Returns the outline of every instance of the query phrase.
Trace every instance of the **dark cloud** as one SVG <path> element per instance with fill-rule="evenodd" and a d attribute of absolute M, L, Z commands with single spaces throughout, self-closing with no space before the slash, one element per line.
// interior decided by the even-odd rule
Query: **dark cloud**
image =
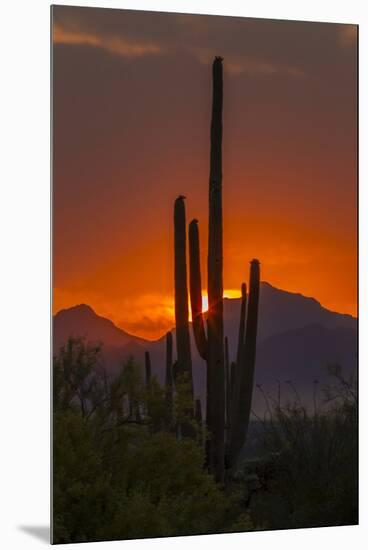
<path fill-rule="evenodd" d="M 54 7 L 54 20 L 60 41 L 63 35 L 65 41 L 74 37 L 91 45 L 99 46 L 119 55 L 130 56 L 135 49 L 146 53 L 177 54 L 181 52 L 189 52 L 200 62 L 207 63 L 218 51 L 226 58 L 230 73 L 266 74 L 271 75 L 277 71 L 298 77 L 310 74 L 317 74 L 332 63 L 340 63 L 344 57 L 350 58 L 355 55 L 356 37 L 356 27 L 349 25 L 287 21 L 266 20 L 245 18 L 176 14 L 137 11 L 62 7 Z M 346 46 L 350 53 L 343 52 L 341 46 Z"/>

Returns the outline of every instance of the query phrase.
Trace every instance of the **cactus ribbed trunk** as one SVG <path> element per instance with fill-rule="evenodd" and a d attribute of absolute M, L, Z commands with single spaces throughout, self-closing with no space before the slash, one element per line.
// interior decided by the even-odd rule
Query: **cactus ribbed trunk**
<path fill-rule="evenodd" d="M 234 386 L 234 393 L 233 400 L 234 404 L 232 418 L 231 440 L 228 451 L 228 458 L 230 466 L 235 466 L 241 450 L 246 440 L 250 417 L 254 377 L 256 353 L 257 332 L 260 277 L 260 268 L 259 261 L 254 259 L 251 263 L 247 318 L 246 322 L 245 341 L 244 352 L 242 353 L 241 366 L 240 371 L 235 374 L 240 376 Z"/>
<path fill-rule="evenodd" d="M 224 337 L 223 320 L 223 251 L 222 218 L 222 115 L 223 91 L 222 58 L 216 57 L 213 63 L 213 91 L 211 133 L 209 194 L 209 229 L 208 252 L 208 298 L 209 302 L 208 319 L 208 348 L 207 389 L 207 423 L 212 436 L 208 441 L 208 450 L 209 466 L 217 481 L 224 481 L 224 445 L 225 411 Z"/>
<path fill-rule="evenodd" d="M 207 359 L 207 340 L 205 332 L 202 310 L 202 288 L 201 281 L 200 258 L 199 236 L 198 221 L 199 220 L 193 219 L 189 225 L 189 240 L 190 262 L 190 293 L 192 317 L 192 326 L 196 344 L 200 356 L 205 360 Z"/>
<path fill-rule="evenodd" d="M 186 226 L 184 196 L 180 196 L 175 200 L 174 211 L 174 236 L 175 284 L 175 312 L 178 373 L 187 375 L 191 390 L 192 395 L 193 393 L 192 364 L 191 357 L 189 326 L 188 292 L 187 277 L 186 250 Z"/>

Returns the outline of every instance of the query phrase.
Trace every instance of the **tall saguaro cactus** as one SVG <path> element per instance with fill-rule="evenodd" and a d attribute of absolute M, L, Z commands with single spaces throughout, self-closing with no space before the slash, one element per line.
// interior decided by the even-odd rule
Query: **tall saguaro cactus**
<path fill-rule="evenodd" d="M 245 334 L 245 338 L 240 355 L 240 364 L 236 364 L 236 369 L 233 396 L 231 420 L 231 435 L 228 450 L 228 461 L 231 466 L 235 465 L 240 452 L 245 442 L 249 424 L 254 378 L 256 351 L 258 316 L 259 293 L 260 283 L 260 265 L 258 259 L 253 259 L 251 262 L 248 307 Z"/>
<path fill-rule="evenodd" d="M 175 271 L 174 275 L 175 281 L 175 311 L 176 333 L 177 355 L 177 365 L 178 373 L 182 374 L 186 373 L 191 387 L 191 393 L 193 394 L 192 367 L 189 328 L 188 288 L 187 281 L 186 246 L 186 223 L 184 197 L 180 196 L 175 200 L 174 211 L 174 251 Z"/>
<path fill-rule="evenodd" d="M 202 311 L 202 301 L 198 223 L 196 219 L 190 223 L 189 230 L 190 260 L 190 287 L 194 337 L 199 354 L 207 363 L 206 423 L 210 436 L 206 443 L 206 454 L 208 467 L 218 481 L 224 481 L 224 469 L 225 447 L 224 437 L 225 431 L 225 385 L 224 352 L 223 305 L 223 254 L 222 221 L 222 118 L 223 88 L 222 57 L 216 57 L 213 63 L 212 72 L 212 82 L 213 86 L 210 143 L 209 213 L 208 260 L 208 280 L 207 284 L 209 305 L 207 319 L 207 338 L 205 332 Z"/>
<path fill-rule="evenodd" d="M 209 211 L 208 260 L 208 301 L 209 305 L 208 314 L 208 367 L 207 371 L 208 381 L 208 394 L 209 404 L 207 408 L 212 435 L 208 442 L 210 450 L 210 466 L 214 473 L 217 480 L 222 481 L 224 477 L 224 430 L 225 426 L 224 357 L 223 299 L 223 245 L 222 222 L 222 118 L 223 96 L 223 80 L 222 57 L 216 57 L 213 63 L 213 89 L 210 143 Z"/>
<path fill-rule="evenodd" d="M 251 263 L 250 285 L 247 316 L 247 289 L 244 282 L 241 287 L 242 293 L 236 362 L 230 362 L 227 337 L 224 344 L 223 298 L 222 163 L 222 122 L 223 88 L 222 58 L 216 57 L 212 66 L 213 88 L 210 145 L 209 212 L 207 282 L 209 306 L 207 317 L 207 336 L 202 311 L 202 291 L 198 221 L 193 219 L 189 226 L 190 273 L 190 291 L 194 338 L 199 354 L 207 363 L 206 421 L 209 437 L 206 443 L 206 452 L 207 464 L 217 481 L 224 482 L 225 466 L 225 438 L 226 440 L 226 466 L 230 467 L 235 464 L 246 438 L 248 428 L 252 394 L 254 373 L 259 291 L 259 261 L 254 259 Z"/>

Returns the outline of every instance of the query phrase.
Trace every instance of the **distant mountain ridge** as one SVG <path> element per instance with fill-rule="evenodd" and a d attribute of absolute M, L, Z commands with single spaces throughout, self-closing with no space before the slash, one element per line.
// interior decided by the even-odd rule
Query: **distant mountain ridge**
<path fill-rule="evenodd" d="M 260 294 L 258 338 L 259 343 L 270 336 L 294 328 L 301 328 L 310 324 L 318 324 L 330 328 L 343 327 L 357 329 L 357 319 L 350 315 L 333 312 L 325 308 L 315 299 L 276 288 L 266 282 L 262 282 Z M 96 314 L 90 306 L 85 304 L 79 304 L 67 309 L 63 309 L 54 315 L 54 342 L 58 345 L 64 342 L 70 335 L 83 336 L 92 341 L 102 341 L 105 345 L 122 347 L 130 343 L 145 345 L 150 345 L 152 342 L 140 337 L 130 334 L 117 326 L 109 319 Z M 225 330 L 231 344 L 237 337 L 240 306 L 240 299 L 234 299 L 224 298 L 224 318 Z"/>
<path fill-rule="evenodd" d="M 259 323 L 255 380 L 256 385 L 261 384 L 267 392 L 272 392 L 279 382 L 285 385 L 286 381 L 291 380 L 299 385 L 300 394 L 310 402 L 313 380 L 318 379 L 323 382 L 328 379 L 327 364 L 338 363 L 348 372 L 355 370 L 357 361 L 357 319 L 349 315 L 332 312 L 322 307 L 316 299 L 278 289 L 263 281 L 260 290 Z M 110 320 L 97 315 L 90 306 L 83 304 L 58 312 L 54 317 L 54 354 L 69 336 L 81 336 L 92 342 L 103 342 L 103 359 L 108 372 L 113 375 L 121 362 L 129 356 L 134 356 L 139 363 L 143 365 L 145 349 L 150 352 L 153 372 L 163 383 L 165 366 L 165 336 L 153 342 L 132 335 L 119 328 Z M 228 337 L 231 360 L 235 358 L 240 308 L 240 299 L 224 299 L 224 317 L 225 333 Z M 206 367 L 196 350 L 191 330 L 193 368 L 195 393 L 203 399 L 205 395 Z M 264 407 L 260 393 L 255 390 L 253 406 L 259 411 Z"/>
<path fill-rule="evenodd" d="M 85 337 L 88 341 L 95 342 L 102 342 L 107 346 L 123 347 L 127 345 L 132 341 L 145 343 L 144 339 L 131 335 L 118 327 L 110 320 L 104 317 L 97 315 L 89 305 L 84 304 L 80 304 L 70 308 L 61 310 L 55 315 L 53 320 L 54 340 L 54 346 L 55 350 L 71 336 Z"/>

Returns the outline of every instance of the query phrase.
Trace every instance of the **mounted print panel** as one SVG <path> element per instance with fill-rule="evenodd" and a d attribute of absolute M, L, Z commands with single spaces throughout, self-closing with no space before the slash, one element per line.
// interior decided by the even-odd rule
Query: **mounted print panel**
<path fill-rule="evenodd" d="M 345 525 L 358 523 L 357 355 L 357 26 L 351 25 L 58 6 L 52 8 L 53 267 L 53 448 L 52 457 L 53 543 L 65 543 Z"/>

